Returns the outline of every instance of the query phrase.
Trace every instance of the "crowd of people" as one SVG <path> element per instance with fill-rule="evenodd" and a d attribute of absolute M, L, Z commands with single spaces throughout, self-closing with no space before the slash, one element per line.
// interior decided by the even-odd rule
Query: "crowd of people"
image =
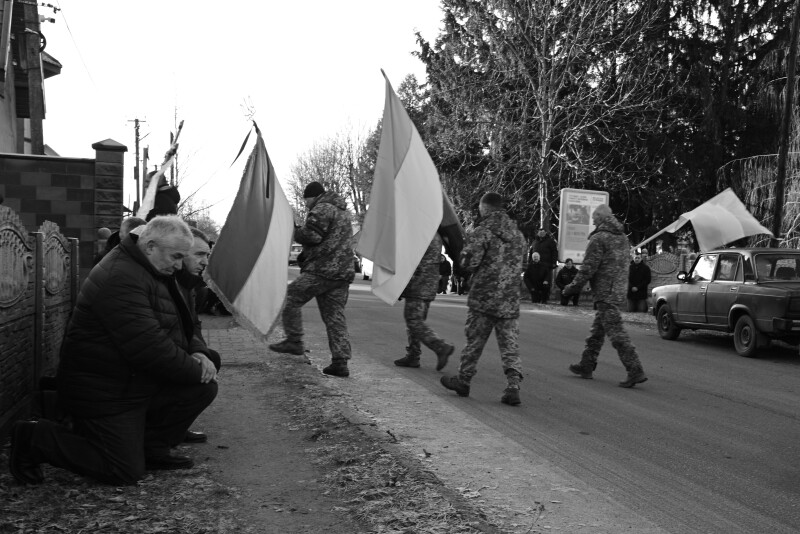
<path fill-rule="evenodd" d="M 189 226 L 176 214 L 177 204 L 169 204 L 165 213 L 150 213 L 146 220 L 127 218 L 116 235 L 117 244 L 102 251 L 82 286 L 63 341 L 56 383 L 60 410 L 68 415 L 66 420 L 17 421 L 11 428 L 10 472 L 20 483 L 37 484 L 43 481 L 42 463 L 64 468 L 108 484 L 134 484 L 143 477 L 146 470 L 191 468 L 193 460 L 170 451 L 181 442 L 204 442 L 207 436 L 189 429 L 195 420 L 215 399 L 222 356 L 205 343 L 198 314 L 205 286 L 202 278 L 213 244 L 203 232 Z M 447 289 L 447 280 L 454 275 L 463 285 L 456 290 L 467 292 L 466 343 L 461 351 L 457 373 L 441 377 L 441 385 L 462 397 L 469 396 L 479 359 L 492 332 L 496 335 L 506 382 L 500 401 L 511 406 L 519 405 L 523 371 L 518 338 L 525 238 L 505 211 L 503 197 L 490 191 L 480 199 L 478 220 L 467 237 L 435 234 L 401 296 L 408 344 L 404 356 L 393 362 L 399 367 L 420 368 L 423 346 L 434 352 L 437 372 L 445 368 L 456 344 L 441 337 L 426 323 L 431 302 Z M 307 213 L 304 224 L 294 226 L 294 241 L 303 245 L 299 276 L 290 283 L 281 317 L 285 340 L 268 345 L 272 351 L 297 355 L 305 354 L 301 307 L 315 298 L 327 332 L 331 361 L 321 372 L 335 377 L 348 378 L 351 348 L 345 313 L 353 276 L 351 216 L 344 198 L 313 181 L 303 190 Z M 600 205 L 592 215 L 595 226 L 579 269 L 569 259 L 554 278 L 562 305 L 576 304 L 583 285 L 591 283 L 596 315 L 580 361 L 568 367 L 572 373 L 590 380 L 605 337 L 609 337 L 628 375 L 619 385 L 628 388 L 648 380 L 622 323 L 620 309 L 627 297 L 629 308 L 642 309 L 651 273 L 638 253 L 630 261 L 630 249 L 622 227 L 607 205 Z M 534 302 L 548 303 L 558 254 L 556 241 L 542 229 L 527 252 L 529 260 L 523 280 Z M 452 264 L 442 253 L 443 242 Z"/>

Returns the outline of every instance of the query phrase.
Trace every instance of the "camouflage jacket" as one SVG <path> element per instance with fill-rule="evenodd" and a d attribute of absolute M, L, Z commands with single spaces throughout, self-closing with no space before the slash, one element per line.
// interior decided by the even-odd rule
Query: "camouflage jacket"
<path fill-rule="evenodd" d="M 470 309 L 499 318 L 515 318 L 519 316 L 519 309 L 522 263 L 525 247 L 525 241 L 515 222 L 503 211 L 495 211 L 488 214 L 468 236 L 460 258 L 461 267 L 472 275 L 468 297 L 468 305 Z"/>
<path fill-rule="evenodd" d="M 304 226 L 295 229 L 294 240 L 304 246 L 300 256 L 301 272 L 312 274 L 331 280 L 344 280 L 350 282 L 354 279 L 354 264 L 351 240 L 353 235 L 351 219 L 345 200 L 331 190 L 322 194 L 310 208 Z"/>
<path fill-rule="evenodd" d="M 601 302 L 609 304 L 620 305 L 625 302 L 628 285 L 628 266 L 630 259 L 630 244 L 621 224 L 614 216 L 609 216 L 599 222 L 596 228 L 590 235 L 583 262 L 574 279 L 565 289 L 566 294 L 576 293 L 584 286 L 586 282 L 590 281 L 595 302 Z"/>
<path fill-rule="evenodd" d="M 408 298 L 414 298 L 429 301 L 434 300 L 438 290 L 438 285 L 440 278 L 439 270 L 440 264 L 442 245 L 442 238 L 436 233 L 423 256 L 411 279 L 401 295 L 401 297 Z"/>

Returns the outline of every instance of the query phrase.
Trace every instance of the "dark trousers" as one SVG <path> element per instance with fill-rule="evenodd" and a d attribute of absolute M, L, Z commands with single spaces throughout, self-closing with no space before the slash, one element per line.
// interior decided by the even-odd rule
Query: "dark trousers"
<path fill-rule="evenodd" d="M 211 404 L 217 393 L 217 382 L 207 384 L 185 385 L 166 385 L 150 397 L 145 397 L 130 410 L 117 414 L 87 419 L 72 416 L 72 428 L 44 419 L 36 425 L 31 444 L 32 452 L 37 460 L 113 485 L 133 484 L 145 475 L 145 458 L 167 455 L 170 448 L 180 443 L 189 427 L 204 409 Z"/>
<path fill-rule="evenodd" d="M 578 306 L 580 295 L 581 294 L 573 294 L 575 295 L 565 296 L 561 295 L 560 297 L 560 301 L 561 305 L 566 306 L 567 306 L 570 300 L 571 300 L 574 306 Z"/>

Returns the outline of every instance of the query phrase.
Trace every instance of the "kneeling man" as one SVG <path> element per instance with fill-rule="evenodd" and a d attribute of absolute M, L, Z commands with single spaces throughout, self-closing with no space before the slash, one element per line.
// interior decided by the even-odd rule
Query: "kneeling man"
<path fill-rule="evenodd" d="M 40 463 L 48 463 L 109 484 L 132 484 L 144 477 L 145 469 L 179 469 L 193 467 L 191 458 L 170 455 L 170 449 L 182 441 L 195 418 L 211 403 L 217 394 L 216 369 L 208 357 L 208 350 L 194 334 L 191 315 L 178 287 L 174 276 L 192 246 L 193 236 L 188 226 L 177 215 L 152 218 L 138 237 L 131 234 L 93 268 L 83 285 L 66 332 L 57 376 L 59 401 L 72 420 L 72 428 L 46 420 L 16 422 L 12 429 L 10 472 L 20 483 L 35 484 L 43 480 Z"/>

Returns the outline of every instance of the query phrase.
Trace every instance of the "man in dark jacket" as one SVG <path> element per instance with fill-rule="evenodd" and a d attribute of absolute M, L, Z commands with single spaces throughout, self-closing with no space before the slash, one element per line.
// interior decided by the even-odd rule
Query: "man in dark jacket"
<path fill-rule="evenodd" d="M 647 312 L 648 306 L 648 287 L 651 281 L 651 272 L 649 267 L 645 264 L 641 253 L 635 253 L 629 267 L 628 290 L 627 296 L 628 302 L 628 312 Z"/>
<path fill-rule="evenodd" d="M 304 355 L 302 317 L 301 308 L 312 299 L 316 298 L 322 319 L 325 324 L 332 358 L 331 364 L 323 369 L 323 373 L 334 376 L 349 377 L 348 361 L 351 357 L 351 349 L 344 310 L 349 294 L 349 285 L 355 277 L 351 246 L 352 232 L 351 217 L 344 199 L 332 191 L 327 192 L 319 182 L 310 182 L 304 190 L 304 199 L 308 212 L 305 225 L 295 228 L 294 241 L 303 245 L 303 250 L 297 259 L 302 269 L 300 275 L 288 287 L 282 318 L 286 339 L 269 347 L 272 351 L 300 355 Z"/>
<path fill-rule="evenodd" d="M 452 269 L 450 263 L 443 254 L 440 255 L 439 272 L 440 278 L 439 280 L 438 293 L 445 294 L 447 293 L 448 282 L 452 273 Z"/>
<path fill-rule="evenodd" d="M 541 261 L 539 252 L 534 252 L 531 256 L 531 260 L 526 269 L 523 276 L 523 280 L 530 294 L 532 303 L 540 303 L 547 304 L 551 288 L 550 281 L 551 267 Z"/>
<path fill-rule="evenodd" d="M 454 351 L 455 347 L 439 336 L 426 322 L 427 316 L 431 301 L 435 299 L 438 287 L 440 258 L 445 258 L 441 255 L 442 241 L 438 233 L 436 233 L 408 284 L 400 297 L 405 299 L 404 314 L 408 343 L 404 357 L 394 361 L 396 366 L 416 368 L 420 367 L 421 343 L 437 354 L 437 371 L 443 369 L 447 363 L 449 357 Z"/>
<path fill-rule="evenodd" d="M 557 273 L 555 282 L 560 292 L 573 281 L 578 271 L 571 258 L 566 258 L 564 267 Z M 570 300 L 572 300 L 574 306 L 577 306 L 580 298 L 580 293 L 578 293 L 568 296 L 561 295 L 561 305 L 567 306 Z"/>
<path fill-rule="evenodd" d="M 528 251 L 528 263 L 532 263 L 532 257 L 533 253 L 539 253 L 541 263 L 547 267 L 548 271 L 548 282 L 552 282 L 552 270 L 556 267 L 558 258 L 558 250 L 557 243 L 549 233 L 544 228 L 540 228 Z M 548 289 L 552 289 L 552 284 L 550 284 Z"/>
<path fill-rule="evenodd" d="M 496 334 L 507 384 L 501 402 L 511 405 L 520 405 L 519 386 L 523 377 L 518 343 L 519 327 L 520 277 L 524 252 L 524 238 L 517 226 L 503 210 L 502 197 L 496 193 L 486 193 L 480 201 L 479 208 L 482 218 L 475 229 L 468 237 L 459 262 L 461 268 L 472 275 L 468 301 L 468 312 L 465 330 L 467 337 L 466 344 L 462 351 L 458 375 L 440 378 L 442 385 L 464 397 L 469 396 L 471 380 L 477 372 L 477 364 L 486 342 L 494 329 Z"/>
<path fill-rule="evenodd" d="M 216 371 L 203 346 L 193 334 L 192 320 L 174 277 L 192 244 L 192 235 L 187 225 L 176 216 L 154 218 L 138 236 L 131 235 L 94 267 L 82 287 L 64 339 L 57 377 L 59 400 L 73 421 L 72 429 L 47 420 L 18 422 L 12 428 L 10 471 L 19 482 L 36 484 L 44 480 L 39 463 L 49 463 L 109 484 L 132 484 L 141 479 L 146 469 L 178 469 L 192 467 L 191 458 L 170 455 L 170 448 L 181 442 L 193 421 L 214 399 L 217 392 Z"/>
<path fill-rule="evenodd" d="M 619 307 L 625 302 L 628 274 L 629 243 L 622 226 L 614 216 L 609 206 L 604 204 L 597 207 L 592 216 L 596 228 L 590 235 L 583 262 L 575 278 L 561 293 L 565 296 L 579 293 L 586 282 L 590 281 L 594 297 L 596 312 L 590 335 L 587 339 L 580 363 L 569 366 L 569 370 L 583 378 L 591 379 L 605 336 L 609 337 L 628 373 L 626 380 L 618 384 L 622 387 L 629 388 L 647 380 L 638 356 L 623 326 Z"/>

